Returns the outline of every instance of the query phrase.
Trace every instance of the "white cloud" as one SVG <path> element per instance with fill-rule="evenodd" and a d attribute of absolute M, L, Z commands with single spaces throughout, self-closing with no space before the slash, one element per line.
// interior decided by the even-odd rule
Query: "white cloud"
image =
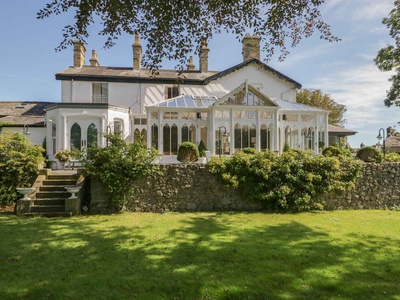
<path fill-rule="evenodd" d="M 367 21 L 379 19 L 379 20 L 388 15 L 393 7 L 393 0 L 381 0 L 377 1 L 375 0 L 365 1 L 365 0 L 360 3 L 357 10 L 351 10 L 353 20 L 359 20 L 357 21 L 365 20 Z"/>
<path fill-rule="evenodd" d="M 373 64 L 364 64 L 353 68 L 349 67 L 320 77 L 311 85 L 315 88 L 318 88 L 325 92 L 330 93 L 333 99 L 337 102 L 346 105 L 347 109 L 346 117 L 348 120 L 348 128 L 361 128 L 369 124 L 378 124 L 389 121 L 393 122 L 399 115 L 397 110 L 388 110 L 383 103 L 386 93 L 390 86 L 388 79 L 392 74 L 379 71 Z"/>

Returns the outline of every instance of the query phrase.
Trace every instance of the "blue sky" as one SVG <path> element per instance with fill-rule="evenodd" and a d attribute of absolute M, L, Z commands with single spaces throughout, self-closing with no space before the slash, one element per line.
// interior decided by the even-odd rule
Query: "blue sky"
<path fill-rule="evenodd" d="M 388 15 L 393 6 L 393 0 L 327 0 L 321 9 L 324 20 L 330 24 L 332 33 L 343 40 L 338 43 L 329 43 L 314 36 L 308 39 L 303 39 L 297 47 L 291 50 L 290 54 L 284 62 L 279 62 L 274 57 L 268 64 L 302 84 L 304 88 L 320 89 L 331 96 L 336 102 L 346 105 L 348 110 L 345 116 L 347 120 L 346 128 L 358 131 L 357 135 L 349 139 L 351 146 L 358 147 L 362 141 L 365 145 L 372 145 L 377 142 L 376 138 L 380 127 L 395 126 L 400 120 L 400 108 L 393 107 L 388 108 L 383 105 L 386 90 L 390 87 L 389 79 L 390 73 L 380 72 L 372 61 L 380 48 L 392 42 L 386 28 L 381 22 L 382 18 Z M 36 20 L 36 12 L 51 0 L 2 0 L 0 6 L 0 25 L 2 35 L 0 47 L 0 101 L 24 100 L 47 101 L 60 101 L 61 90 L 59 81 L 55 81 L 55 73 L 71 65 L 73 60 L 72 47 L 58 53 L 54 50 L 61 40 L 63 26 L 73 21 L 72 15 L 53 16 L 45 20 Z M 131 66 L 133 37 L 123 36 L 114 48 L 106 50 L 102 49 L 105 39 L 97 35 L 95 26 L 86 46 L 89 55 L 92 48 L 98 52 L 100 65 L 119 66 Z M 223 70 L 242 61 L 241 44 L 233 35 L 224 34 L 215 37 L 210 41 L 209 68 L 213 70 Z M 164 68 L 174 68 L 175 62 L 165 62 Z M 198 67 L 198 58 L 194 62 Z"/>

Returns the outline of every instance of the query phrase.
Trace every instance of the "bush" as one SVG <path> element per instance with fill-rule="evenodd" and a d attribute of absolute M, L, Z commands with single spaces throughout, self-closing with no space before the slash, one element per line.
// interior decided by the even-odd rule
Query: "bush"
<path fill-rule="evenodd" d="M 17 187 L 31 187 L 39 172 L 39 167 L 44 161 L 43 153 L 44 149 L 37 145 L 32 145 L 30 141 L 20 134 L 6 130 L 0 137 L 0 206 L 8 205 L 22 197 L 16 190 Z"/>
<path fill-rule="evenodd" d="M 285 143 L 282 151 L 285 152 L 291 151 L 289 150 L 291 149 L 288 143 Z"/>
<path fill-rule="evenodd" d="M 250 154 L 254 155 L 258 152 L 257 151 L 255 148 L 247 147 L 248 148 L 244 148 L 240 151 L 246 154 Z"/>
<path fill-rule="evenodd" d="M 390 153 L 386 153 L 385 157 L 385 161 L 388 162 L 400 162 L 400 155 L 399 153 L 391 152 Z"/>
<path fill-rule="evenodd" d="M 323 208 L 324 204 L 320 197 L 334 190 L 341 190 L 352 187 L 361 170 L 362 164 L 351 157 L 344 156 L 336 157 L 326 157 L 322 155 L 312 155 L 311 151 L 290 150 L 279 156 L 270 151 L 261 152 L 254 155 L 247 155 L 241 152 L 237 153 L 230 157 L 218 160 L 214 158 L 209 164 L 211 173 L 218 174 L 226 187 L 236 189 L 244 200 L 261 203 L 267 208 L 272 210 L 303 211 Z"/>
<path fill-rule="evenodd" d="M 183 142 L 179 147 L 178 151 L 177 160 L 181 162 L 189 163 L 197 161 L 199 158 L 199 151 L 196 145 L 190 142 Z"/>
<path fill-rule="evenodd" d="M 134 180 L 141 177 L 150 175 L 154 173 L 158 172 L 158 168 L 153 162 L 159 154 L 154 148 L 148 149 L 143 142 L 136 142 L 128 145 L 118 134 L 108 134 L 104 136 L 109 140 L 109 146 L 105 148 L 93 147 L 88 148 L 85 153 L 81 156 L 82 164 L 85 168 L 85 175 L 99 180 L 104 185 L 111 200 L 111 207 L 118 211 L 122 211 L 126 209 L 129 199 L 134 193 Z"/>
<path fill-rule="evenodd" d="M 330 146 L 323 149 L 322 154 L 325 156 L 336 156 L 343 155 L 343 154 L 342 150 L 338 147 L 332 146 Z"/>
<path fill-rule="evenodd" d="M 372 162 L 379 163 L 383 161 L 383 155 L 379 150 L 374 147 L 370 146 L 365 146 L 367 147 L 360 148 L 357 152 L 357 154 L 356 154 L 358 158 L 365 162 Z"/>
<path fill-rule="evenodd" d="M 205 151 L 207 151 L 207 149 L 203 141 L 201 140 L 198 146 L 199 156 L 201 157 L 205 157 Z"/>

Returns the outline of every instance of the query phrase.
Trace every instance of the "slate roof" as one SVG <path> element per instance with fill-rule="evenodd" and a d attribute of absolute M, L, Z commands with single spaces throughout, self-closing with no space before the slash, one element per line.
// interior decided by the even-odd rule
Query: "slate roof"
<path fill-rule="evenodd" d="M 254 58 L 222 71 L 211 71 L 202 73 L 198 70 L 185 70 L 181 71 L 173 70 L 158 70 L 158 74 L 152 74 L 149 69 L 133 70 L 133 68 L 122 67 L 90 66 L 83 66 L 80 68 L 70 67 L 59 72 L 55 75 L 57 80 L 66 80 L 93 81 L 95 80 L 111 82 L 131 82 L 154 83 L 161 83 L 174 84 L 181 83 L 199 85 L 206 85 L 211 82 L 241 69 L 251 64 L 256 64 L 268 72 L 272 73 L 283 80 L 293 84 L 297 88 L 302 88 L 301 84 L 257 59 Z"/>
<path fill-rule="evenodd" d="M 12 126 L 20 126 L 27 125 L 35 127 L 36 126 L 40 127 L 44 125 L 44 121 L 46 112 L 45 109 L 48 105 L 53 104 L 53 102 L 47 102 L 25 101 L 0 101 L 0 122 L 6 122 L 13 123 Z"/>
<path fill-rule="evenodd" d="M 328 125 L 328 131 L 330 135 L 342 136 L 346 136 L 355 135 L 357 132 L 337 126 L 329 124 Z"/>
<path fill-rule="evenodd" d="M 204 79 L 216 73 L 215 71 L 211 71 L 203 73 L 198 70 L 190 71 L 184 71 L 180 72 L 176 70 L 158 70 L 158 74 L 153 74 L 149 69 L 133 70 L 132 68 L 120 67 L 111 67 L 99 66 L 95 67 L 91 66 L 83 66 L 80 68 L 70 67 L 59 72 L 55 75 L 57 80 L 70 80 L 91 81 L 95 80 L 111 82 L 131 82 L 154 83 L 170 83 L 175 84 L 179 83 L 194 84 L 203 84 Z"/>

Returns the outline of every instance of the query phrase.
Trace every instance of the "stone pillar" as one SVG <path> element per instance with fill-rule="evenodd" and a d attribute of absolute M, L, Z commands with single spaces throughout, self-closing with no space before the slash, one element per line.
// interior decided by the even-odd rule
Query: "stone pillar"
<path fill-rule="evenodd" d="M 243 49 L 242 47 L 243 61 L 244 62 L 253 58 L 260 60 L 260 43 L 261 37 L 260 37 L 256 35 L 251 36 L 250 34 L 246 34 L 242 41 Z"/>
<path fill-rule="evenodd" d="M 135 36 L 135 41 L 133 45 L 132 44 L 133 54 L 133 70 L 140 70 L 141 66 L 142 52 L 142 47 L 140 43 L 140 37 L 138 33 L 136 33 Z"/>
<path fill-rule="evenodd" d="M 89 61 L 90 61 L 90 65 L 93 66 L 100 66 L 100 65 L 98 61 L 98 56 L 96 51 L 94 50 L 92 50 L 92 56 Z"/>
<path fill-rule="evenodd" d="M 86 49 L 83 43 L 83 42 L 76 40 L 77 41 L 73 41 L 74 49 L 74 62 L 73 66 L 77 68 L 79 68 L 85 65 L 85 57 Z"/>
<path fill-rule="evenodd" d="M 204 73 L 208 72 L 208 54 L 210 50 L 207 46 L 205 41 L 203 41 L 202 47 L 201 47 L 199 55 L 199 64 L 200 72 Z"/>

